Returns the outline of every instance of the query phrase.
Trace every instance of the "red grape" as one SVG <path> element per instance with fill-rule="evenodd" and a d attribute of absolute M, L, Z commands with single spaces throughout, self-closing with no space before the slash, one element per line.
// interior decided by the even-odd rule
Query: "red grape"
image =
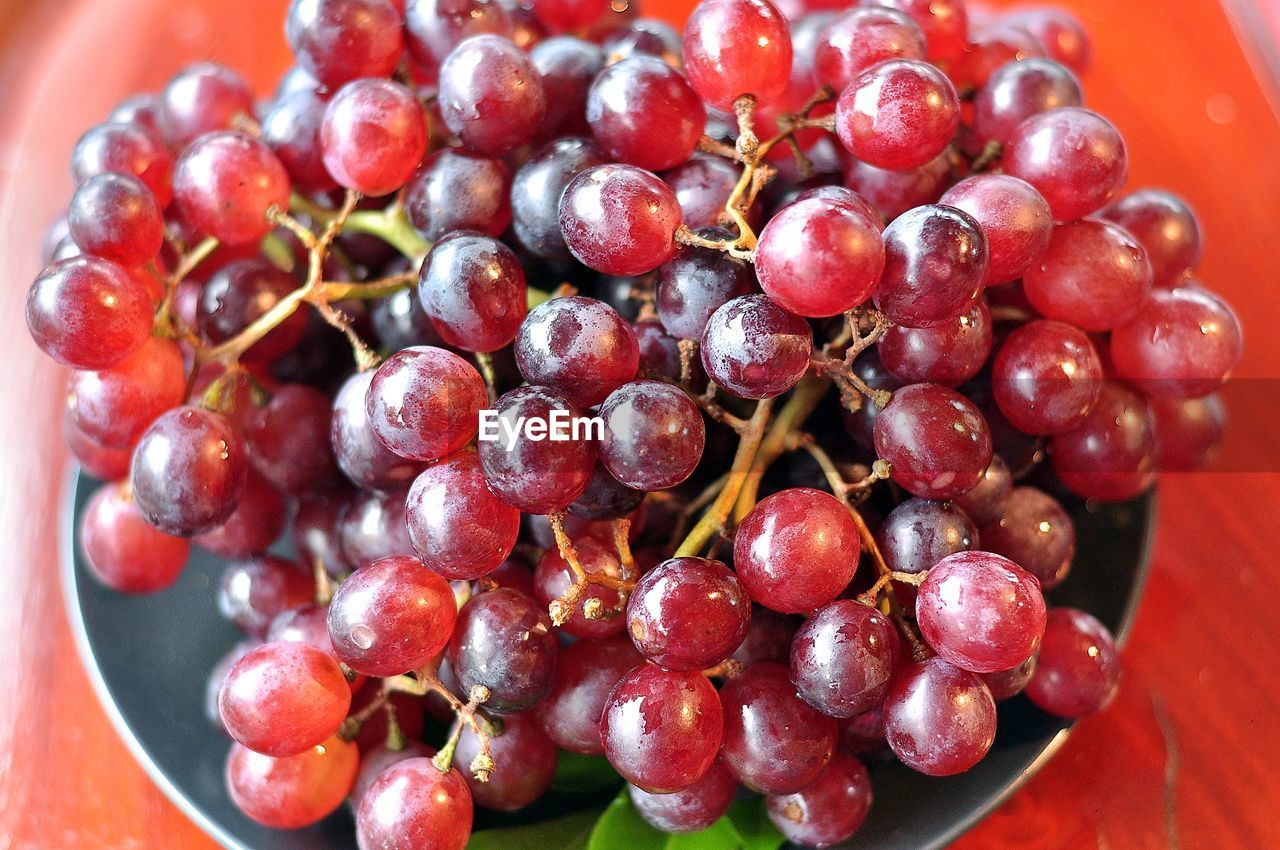
<path fill-rule="evenodd" d="M 605 274 L 621 276 L 642 274 L 657 268 L 675 253 L 674 233 L 681 220 L 680 206 L 673 191 L 654 174 L 633 166 L 609 164 L 594 166 L 580 172 L 568 183 L 559 200 L 559 221 L 564 240 L 573 256 L 589 267 Z"/>
<path fill-rule="evenodd" d="M 387 448 L 400 456 L 421 461 L 433 461 L 456 452 L 472 440 L 478 428 L 479 411 L 488 405 L 485 384 L 476 369 L 459 356 L 440 348 L 422 346 L 405 349 L 389 358 L 378 368 L 369 385 L 366 406 L 370 427 Z"/>
<path fill-rule="evenodd" d="M 539 798 L 550 788 L 557 765 L 557 748 L 548 738 L 536 719 L 529 713 L 505 714 L 501 719 L 501 732 L 491 739 L 491 757 L 495 766 L 486 782 L 477 781 L 469 772 L 462 774 L 477 806 L 500 811 L 516 811 L 529 805 Z M 468 765 L 481 751 L 480 740 L 468 725 L 464 725 L 455 753 L 455 764 Z"/>
<path fill-rule="evenodd" d="M 1117 381 L 1106 381 L 1086 420 L 1075 429 L 1055 436 L 1049 442 L 1049 455 L 1054 472 L 1070 490 L 1083 497 L 1111 501 L 1132 498 L 1147 489 L 1154 480 L 1156 451 L 1153 417 L 1145 399 L 1135 391 Z"/>
<path fill-rule="evenodd" d="M 398 83 L 386 79 L 364 78 L 345 84 L 328 103 L 321 127 L 321 143 L 324 165 L 341 186 L 372 196 L 386 195 L 405 185 L 414 173 L 427 149 L 428 129 L 426 115 L 412 91 Z"/>
<path fill-rule="evenodd" d="M 227 759 L 226 780 L 229 793 L 236 806 L 252 820 L 274 829 L 298 829 L 320 821 L 338 808 L 346 798 L 353 784 L 359 764 L 358 747 L 334 735 L 319 745 L 292 756 L 274 757 L 257 753 L 239 744 L 233 744 Z"/>
<path fill-rule="evenodd" d="M 632 804 L 643 819 L 652 826 L 668 833 L 679 834 L 699 832 L 709 827 L 723 816 L 733 802 L 738 788 L 737 778 L 717 760 L 693 785 L 674 793 L 660 794 L 651 793 L 633 785 L 626 786 Z"/>
<path fill-rule="evenodd" d="M 886 738 L 895 755 L 913 770 L 932 776 L 947 776 L 967 771 L 985 756 L 994 739 L 996 728 L 995 704 L 990 692 L 978 675 L 954 666 L 940 658 L 933 658 L 908 665 L 894 681 L 883 708 Z"/>
<path fill-rule="evenodd" d="M 690 16 L 685 26 L 683 41 L 684 64 L 691 83 L 702 99 L 712 106 L 728 110 L 739 96 L 749 94 L 755 97 L 758 103 L 768 103 L 779 98 L 786 88 L 792 63 L 792 44 L 786 21 L 774 6 L 764 0 L 702 0 Z"/>
<path fill-rule="evenodd" d="M 296 189 L 308 192 L 324 192 L 336 188 L 337 184 L 326 168 L 323 159 L 321 129 L 328 101 L 312 89 L 308 88 L 279 98 L 262 119 L 262 138 L 275 153 L 285 167 Z"/>
<path fill-rule="evenodd" d="M 138 509 L 127 487 L 122 483 L 105 485 L 96 491 L 87 506 L 80 523 L 81 543 L 90 572 L 103 584 L 115 590 L 130 593 L 152 593 L 171 586 L 185 567 L 191 546 L 186 540 L 164 534 L 148 523 Z"/>
<path fill-rule="evenodd" d="M 1076 549 L 1074 525 L 1069 515 L 1057 500 L 1038 489 L 1023 486 L 1014 488 L 996 520 L 981 525 L 981 539 L 983 548 L 1009 558 L 1038 579 L 1042 587 L 1049 590 L 1061 583 L 1069 571 Z"/>
<path fill-rule="evenodd" d="M 1080 107 L 1084 101 L 1081 86 L 1075 75 L 1067 68 L 1051 60 L 1033 57 L 1017 62 L 1012 62 L 996 69 L 978 91 L 974 101 L 974 133 L 977 141 L 1007 144 L 1020 124 L 1032 115 L 1065 107 Z"/>
<path fill-rule="evenodd" d="M 1114 696 L 1118 686 L 1121 670 L 1116 648 L 1111 634 L 1097 619 L 1085 612 L 1070 608 L 1055 608 L 1050 611 L 1035 673 L 1025 688 L 1026 695 L 1041 709 L 1062 717 L 1073 718 L 1094 712 L 1106 706 Z"/>
<path fill-rule="evenodd" d="M 334 399 L 330 432 L 331 446 L 338 465 L 344 474 L 357 486 L 384 490 L 404 488 L 416 477 L 421 468 L 421 464 L 391 452 L 376 435 L 367 413 L 366 400 L 370 384 L 375 374 L 373 370 L 353 374 L 339 389 Z"/>
<path fill-rule="evenodd" d="M 544 729 L 557 746 L 569 751 L 586 755 L 597 755 L 604 752 L 600 736 L 600 719 L 607 698 L 622 677 L 644 661 L 627 636 L 616 635 L 612 637 L 578 641 L 566 646 L 561 652 L 552 690 L 537 708 Z"/>
<path fill-rule="evenodd" d="M 151 333 L 153 304 L 149 292 L 139 281 L 113 262 L 89 256 L 78 256 L 56 262 L 40 273 L 29 290 L 25 307 L 26 322 L 33 339 L 43 352 L 60 363 L 80 369 L 100 369 L 117 365 L 144 346 Z"/>
<path fill-rule="evenodd" d="M 959 102 L 953 86 L 943 73 L 929 63 L 912 59 L 895 59 L 875 64 L 852 79 L 837 100 L 835 116 L 836 131 L 843 146 L 859 160 L 880 168 L 903 170 L 924 165 L 944 150 L 959 127 Z"/>
<path fill-rule="evenodd" d="M 603 436 L 599 448 L 599 459 L 617 480 L 631 488 L 647 491 L 666 489 L 680 484 L 693 472 L 702 457 L 705 439 L 705 428 L 699 406 L 680 388 L 656 381 L 642 380 L 627 383 L 612 392 L 600 408 L 600 417 L 603 421 Z"/>
<path fill-rule="evenodd" d="M 1185 202 L 1171 193 L 1155 189 L 1141 189 L 1120 198 L 1102 210 L 1099 216 L 1118 225 L 1131 234 L 1145 251 L 1153 271 L 1153 282 L 1156 287 L 1173 287 L 1198 264 L 1202 251 L 1200 226 L 1195 214 Z"/>
<path fill-rule="evenodd" d="M 962 494 L 976 483 L 990 462 L 992 454 L 991 434 L 983 415 L 968 399 L 953 390 L 929 384 L 914 384 L 895 391 L 892 400 L 876 417 L 874 427 L 874 443 L 879 456 L 890 463 L 892 479 L 916 496 L 932 499 L 949 499 Z"/>
<path fill-rule="evenodd" d="M 447 579 L 474 580 L 492 572 L 511 554 L 519 533 L 520 513 L 497 498 L 489 489 L 475 453 L 463 451 L 451 456 L 428 468 L 416 479 L 407 496 L 407 520 L 410 539 L 425 565 Z"/>
<path fill-rule="evenodd" d="M 159 123 L 171 147 L 179 150 L 193 143 L 198 137 L 211 132 L 233 129 L 242 120 L 255 118 L 254 96 L 247 80 L 238 72 L 225 66 L 212 63 L 197 63 L 186 68 L 171 79 L 161 94 Z"/>
<path fill-rule="evenodd" d="M 1227 414 L 1221 397 L 1215 393 L 1195 399 L 1178 399 L 1154 398 L 1150 400 L 1150 407 L 1153 414 L 1158 446 L 1157 453 L 1159 468 L 1163 471 L 1190 471 L 1205 465 L 1212 458 L 1224 435 L 1227 422 Z"/>
<path fill-rule="evenodd" d="M 734 562 L 738 576 L 753 599 L 771 609 L 786 613 L 808 613 L 829 603 L 845 589 L 854 575 L 859 559 L 860 545 L 857 527 L 847 508 L 829 494 L 808 488 L 791 488 L 769 496 L 756 505 L 741 523 L 734 538 Z"/>
<path fill-rule="evenodd" d="M 897 668 L 903 660 L 901 643 L 894 625 L 875 608 L 853 600 L 841 599 L 815 611 L 797 632 L 790 653 L 790 674 L 799 696 L 824 714 L 834 717 L 852 717 L 878 707 L 882 704 Z"/>
<path fill-rule="evenodd" d="M 811 785 L 792 794 L 769 796 L 766 800 L 766 811 L 771 821 L 789 841 L 808 846 L 825 847 L 841 844 L 857 832 L 866 818 L 872 803 L 872 784 L 867 770 L 856 757 L 842 753 L 836 753 L 825 773 Z"/>
<path fill-rule="evenodd" d="M 464 692 L 468 694 L 477 686 L 488 688 L 490 695 L 485 705 L 497 713 L 511 713 L 525 710 L 543 699 L 553 686 L 558 657 L 559 644 L 546 611 L 535 600 L 520 592 L 507 588 L 499 588 L 473 597 L 458 613 L 457 624 L 448 647 L 448 658 L 452 669 Z"/>
<path fill-rule="evenodd" d="M 858 74 L 880 62 L 893 59 L 923 59 L 925 55 L 925 37 L 919 26 L 909 17 L 901 12 L 878 6 L 859 6 L 844 12 L 822 28 L 814 49 L 813 62 L 814 84 L 830 86 L 835 92 L 843 91 Z"/>
<path fill-rule="evenodd" d="M 671 793 L 690 787 L 709 771 L 720 748 L 724 726 L 723 712 L 716 690 L 702 673 L 668 671 L 651 664 L 643 664 L 622 677 L 604 705 L 601 722 L 601 733 L 605 754 L 614 768 L 629 782 L 650 793 Z"/>
<path fill-rule="evenodd" d="M 701 352 L 702 364 L 708 375 L 717 385 L 738 396 L 750 399 L 760 399 L 778 396 L 795 386 L 809 369 L 812 345 L 812 331 L 804 320 L 779 306 L 765 295 L 750 295 L 732 299 L 716 309 L 708 321 L 702 337 Z"/>
<path fill-rule="evenodd" d="M 1025 274 L 1023 280 L 1025 294 L 1035 310 L 1047 318 L 1069 323 L 1089 332 L 1109 330 L 1133 318 L 1146 299 L 1151 288 L 1151 268 L 1143 249 L 1129 233 L 1109 222 L 1089 219 L 1054 227 L 1048 248 Z"/>
<path fill-rule="evenodd" d="M 428 757 L 414 757 L 393 763 L 367 788 L 356 817 L 356 837 L 360 850 L 386 850 L 413 846 L 438 850 L 463 850 L 470 836 L 474 814 L 472 796 L 459 770 L 440 771 Z"/>
<path fill-rule="evenodd" d="M 1010 137 L 1004 154 L 1003 165 L 1006 173 L 1025 180 L 1036 188 L 1048 203 L 1056 221 L 1072 221 L 1096 211 L 1108 201 L 1124 181 L 1127 173 L 1127 155 L 1124 141 L 1114 125 L 1098 113 L 1078 107 L 1063 107 L 1032 115 L 1019 124 Z"/>
<path fill-rule="evenodd" d="M 272 555 L 264 555 L 228 565 L 222 575 L 217 594 L 217 604 L 220 614 L 246 632 L 257 637 L 265 636 L 273 620 L 282 613 L 311 603 L 315 594 L 315 586 L 311 571 L 294 562 Z"/>
<path fill-rule="evenodd" d="M 486 156 L 500 156 L 534 139 L 546 112 L 547 100 L 541 77 L 528 56 L 509 40 L 498 35 L 482 34 L 468 38 L 452 50 L 440 66 L 439 103 L 442 121 L 469 152 Z"/>
<path fill-rule="evenodd" d="M 928 49 L 925 57 L 932 62 L 953 62 L 959 58 L 968 40 L 968 20 L 963 0 L 878 0 L 877 5 L 901 11 L 913 19 L 923 31 Z"/>
<path fill-rule="evenodd" d="M 967 178 L 946 191 L 939 200 L 941 204 L 951 206 L 969 214 L 979 225 L 988 242 L 989 262 L 985 281 L 988 286 L 1007 283 L 1018 278 L 1031 267 L 1049 245 L 1052 231 L 1052 218 L 1048 205 L 1038 191 L 1027 182 L 1005 175 L 985 174 Z"/>
<path fill-rule="evenodd" d="M 472 230 L 494 237 L 500 236 L 512 220 L 511 194 L 512 180 L 510 172 L 502 160 L 470 156 L 447 148 L 428 156 L 409 186 L 405 203 L 407 216 L 417 231 L 429 240 L 437 240 L 454 230 Z"/>
<path fill-rule="evenodd" d="M 1064 432 L 1081 424 L 1096 400 L 1103 380 L 1102 363 L 1088 336 L 1077 328 L 1064 322 L 1037 319 L 1020 326 L 1006 338 L 995 358 L 992 368 L 994 399 L 1000 410 L 1013 426 L 1027 433 L 1045 435 Z"/>
<path fill-rule="evenodd" d="M 118 364 L 105 369 L 75 372 L 71 380 L 69 408 L 73 424 L 80 433 L 102 446 L 111 449 L 131 449 L 149 425 L 162 413 L 181 404 L 185 394 L 186 372 L 180 350 L 173 341 L 151 336 L 140 349 Z"/>
<path fill-rule="evenodd" d="M 79 139 L 71 156 L 72 177 L 80 184 L 97 175 L 115 173 L 136 177 L 152 191 L 158 204 L 163 208 L 172 200 L 174 157 L 161 140 L 141 127 L 132 124 L 111 122 L 98 125 L 88 131 Z"/>
<path fill-rule="evenodd" d="M 883 366 L 902 383 L 930 383 L 956 388 L 976 375 L 988 359 L 992 345 L 992 322 L 989 308 L 981 298 L 972 307 L 951 322 L 927 328 L 916 328 L 894 325 L 882 336 L 877 346 Z"/>
<path fill-rule="evenodd" d="M 453 593 L 445 581 L 413 558 L 401 556 L 381 559 L 358 569 L 338 587 L 329 606 L 328 627 L 335 651 L 345 664 L 357 672 L 370 676 L 385 677 L 403 674 L 423 667 L 443 650 L 454 628 L 456 609 Z"/>
<path fill-rule="evenodd" d="M 434 76 L 441 62 L 462 41 L 471 36 L 488 33 L 506 37 L 513 35 L 512 12 L 499 0 L 410 0 L 404 4 L 405 44 L 408 54 L 418 68 Z"/>
<path fill-rule="evenodd" d="M 95 175 L 81 184 L 72 199 L 67 219 L 70 235 L 84 252 L 116 262 L 127 268 L 139 267 L 155 259 L 164 241 L 164 223 L 160 206 L 151 190 L 137 178 L 116 173 Z"/>
<path fill-rule="evenodd" d="M 631 594 L 626 612 L 628 630 L 635 645 L 648 660 L 670 670 L 699 670 L 716 665 L 728 658 L 746 636 L 751 610 L 751 600 L 739 579 L 720 562 L 699 558 L 682 557 L 668 560 L 644 574 Z"/>
<path fill-rule="evenodd" d="M 999 455 L 995 455 L 981 479 L 971 488 L 953 500 L 954 505 L 960 508 L 980 526 L 995 522 L 1007 506 L 1013 487 L 1013 477 L 1007 464 Z"/>
<path fill-rule="evenodd" d="M 288 210 L 291 185 L 286 169 L 274 152 L 262 141 L 238 131 L 229 130 L 206 134 L 188 146 L 178 160 L 174 176 L 174 196 L 185 218 L 197 228 L 229 245 L 245 244 L 264 237 L 274 226 L 268 215 L 271 209 Z"/>
<path fill-rule="evenodd" d="M 591 85 L 586 102 L 586 117 L 596 140 L 612 160 L 655 171 L 674 167 L 688 159 L 701 135 L 706 122 L 705 107 L 683 76 L 659 59 L 647 56 L 635 56 L 611 64 L 598 74 Z"/>
<path fill-rule="evenodd" d="M 293 0 L 286 18 L 285 31 L 290 48 L 301 66 L 305 68 L 326 88 L 335 89 L 357 78 L 389 76 L 397 69 L 403 49 L 402 16 L 389 0 Z"/>
<path fill-rule="evenodd" d="M 966 213 L 948 206 L 928 205 L 909 210 L 892 221 L 884 231 L 885 253 L 884 271 L 874 296 L 875 305 L 896 324 L 912 327 L 929 327 L 944 324 L 963 314 L 978 298 L 985 284 L 989 259 L 987 242 L 978 222 Z"/>

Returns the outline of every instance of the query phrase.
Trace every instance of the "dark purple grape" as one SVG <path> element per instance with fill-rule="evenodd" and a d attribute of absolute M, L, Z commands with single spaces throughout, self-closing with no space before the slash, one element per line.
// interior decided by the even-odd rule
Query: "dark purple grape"
<path fill-rule="evenodd" d="M 896 670 L 904 658 L 896 627 L 875 608 L 853 600 L 841 599 L 815 611 L 797 632 L 790 653 L 790 675 L 800 697 L 825 715 L 848 719 L 878 707 L 883 703 Z"/>
<path fill-rule="evenodd" d="M 204 337 L 215 344 L 224 342 L 234 337 L 274 307 L 283 298 L 300 285 L 295 278 L 261 257 L 232 261 L 217 271 L 202 288 L 197 308 L 197 327 Z M 244 353 L 241 358 L 251 362 L 266 363 L 276 360 L 297 346 L 308 328 L 308 316 L 303 310 L 297 310 L 277 325 Z"/>
<path fill-rule="evenodd" d="M 517 257 L 510 249 L 494 238 L 471 232 L 455 232 L 439 240 L 428 255 L 421 269 L 418 294 L 439 335 L 447 344 L 466 351 L 491 352 L 506 346 L 514 339 L 526 315 L 527 305 L 525 275 Z"/>
<path fill-rule="evenodd" d="M 566 134 L 580 135 L 590 134 L 586 119 L 586 107 L 589 87 L 605 65 L 605 54 L 599 45 L 574 36 L 557 36 L 539 41 L 530 51 L 530 59 L 542 78 L 547 101 L 547 107 L 538 134 L 539 138 L 547 139 Z"/>
<path fill-rule="evenodd" d="M 1013 489 L 1013 478 L 1009 467 L 999 455 L 994 455 L 987 469 L 977 483 L 964 493 L 954 498 L 953 504 L 961 509 L 980 527 L 996 521 L 1003 512 Z"/>
<path fill-rule="evenodd" d="M 332 449 L 339 467 L 346 476 L 359 487 L 384 490 L 403 489 L 410 484 L 422 468 L 422 464 L 402 457 L 390 451 L 381 441 L 372 428 L 366 408 L 368 389 L 375 373 L 371 370 L 354 374 L 340 387 L 334 399 L 330 435 Z"/>
<path fill-rule="evenodd" d="M 407 508 L 404 490 L 396 490 L 391 492 L 361 491 L 354 494 L 343 510 L 339 521 L 338 536 L 343 558 L 353 569 L 387 557 L 414 555 L 414 550 L 407 526 Z"/>
<path fill-rule="evenodd" d="M 1116 694 L 1121 673 L 1121 667 L 1112 635 L 1096 618 L 1085 612 L 1069 608 L 1054 608 L 1049 614 L 1035 672 L 1025 690 L 1028 697 L 1041 709 L 1061 717 L 1073 718 L 1082 716 L 1104 708 Z"/>
<path fill-rule="evenodd" d="M 708 321 L 701 341 L 701 359 L 708 376 L 720 387 L 743 398 L 762 399 L 781 395 L 799 382 L 809 368 L 812 351 L 812 330 L 803 319 L 785 310 L 764 295 L 749 295 L 730 300 L 717 309 Z"/>
<path fill-rule="evenodd" d="M 387 0 L 294 0 L 289 8 L 285 29 L 290 48 L 301 66 L 305 67 L 321 85 L 332 90 L 356 78 L 389 76 L 397 69 L 403 50 L 402 17 L 397 7 Z"/>
<path fill-rule="evenodd" d="M 311 571 L 293 561 L 271 555 L 264 555 L 228 565 L 222 574 L 217 594 L 217 606 L 221 615 L 247 633 L 260 638 L 265 636 L 273 620 L 282 613 L 311 603 L 315 595 L 315 585 Z"/>
<path fill-rule="evenodd" d="M 505 231 L 512 218 L 511 193 L 512 175 L 502 160 L 471 156 L 445 148 L 429 156 L 409 186 L 405 202 L 405 211 L 414 228 L 428 240 L 437 240 L 454 230 L 470 230 L 496 237 Z"/>
<path fill-rule="evenodd" d="M 988 267 L 988 246 L 979 224 L 968 214 L 952 207 L 929 205 L 909 210 L 892 221 L 884 232 L 885 256 L 883 275 L 875 292 L 875 305 L 897 324 L 912 327 L 930 327 L 946 323 L 964 313 L 980 295 L 984 286 Z"/>
<path fill-rule="evenodd" d="M 570 254 L 560 226 L 559 202 L 564 190 L 576 175 L 587 169 L 604 163 L 604 156 L 594 143 L 581 138 L 567 137 L 555 140 L 534 153 L 515 173 L 511 189 L 512 229 L 519 242 L 526 250 L 539 257 L 549 259 L 568 259 Z"/>
<path fill-rule="evenodd" d="M 645 491 L 661 490 L 679 485 L 693 472 L 702 457 L 705 440 L 705 429 L 700 408 L 683 390 L 670 384 L 646 379 L 625 384 L 612 392 L 599 409 L 604 431 L 599 447 L 599 459 L 614 477 L 626 486 Z"/>
<path fill-rule="evenodd" d="M 618 481 L 602 463 L 597 462 L 591 478 L 583 492 L 567 509 L 570 515 L 591 520 L 610 520 L 623 518 L 639 507 L 644 497 L 644 493 L 626 486 Z"/>
<path fill-rule="evenodd" d="M 576 405 L 586 407 L 600 404 L 612 392 L 635 376 L 639 361 L 639 352 L 634 330 L 613 308 L 595 299 L 579 296 L 568 296 L 546 301 L 530 312 L 520 327 L 515 343 L 515 355 L 521 373 L 530 384 L 549 387 Z"/>
<path fill-rule="evenodd" d="M 490 755 L 495 766 L 487 781 L 479 782 L 468 770 L 463 774 L 477 806 L 500 811 L 514 811 L 526 807 L 542 796 L 550 788 L 556 769 L 558 751 L 531 713 L 503 715 L 500 733 L 491 739 Z M 454 754 L 456 765 L 468 765 L 481 751 L 481 741 L 465 723 Z"/>
<path fill-rule="evenodd" d="M 448 650 L 448 658 L 453 671 L 464 692 L 468 694 L 478 685 L 487 688 L 490 694 L 485 706 L 498 713 L 520 712 L 543 699 L 553 687 L 558 657 L 559 644 L 546 611 L 533 599 L 515 590 L 500 588 L 474 597 L 461 609 Z"/>
<path fill-rule="evenodd" d="M 532 140 L 540 128 L 548 104 L 541 77 L 528 55 L 507 39 L 497 35 L 481 34 L 465 40 L 452 50 L 440 65 L 439 108 L 444 123 L 468 151 L 485 156 L 500 156 Z"/>
<path fill-rule="evenodd" d="M 727 301 L 757 291 L 750 265 L 718 250 L 692 246 L 681 246 L 671 260 L 659 267 L 656 306 L 663 327 L 675 338 L 700 341 L 711 315 Z M 713 231 L 703 230 L 699 235 L 708 238 L 727 238 L 729 232 L 717 229 Z"/>
<path fill-rule="evenodd" d="M 699 832 L 709 827 L 723 816 L 734 800 L 738 786 L 737 778 L 719 762 L 715 762 L 693 785 L 674 793 L 658 794 L 648 792 L 634 785 L 627 786 L 631 802 L 643 819 L 653 827 L 667 833 L 680 834 Z"/>
<path fill-rule="evenodd" d="M 1054 588 L 1064 580 L 1071 567 L 1076 548 L 1076 539 L 1073 521 L 1061 504 L 1051 496 L 1033 487 L 1018 487 L 1013 489 L 998 517 L 980 528 L 983 548 L 1007 557 L 1035 576 L 1046 590 Z"/>

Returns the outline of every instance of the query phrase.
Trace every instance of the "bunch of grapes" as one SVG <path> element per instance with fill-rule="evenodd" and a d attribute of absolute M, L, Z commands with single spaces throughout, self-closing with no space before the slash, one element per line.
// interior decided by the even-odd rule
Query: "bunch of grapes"
<path fill-rule="evenodd" d="M 703 0 L 682 32 L 600 0 L 294 0 L 284 29 L 297 62 L 265 104 L 234 69 L 204 63 L 182 70 L 161 93 L 131 98 L 78 142 L 71 161 L 77 188 L 26 302 L 29 331 L 46 354 L 74 369 L 64 427 L 75 456 L 102 484 L 83 516 L 83 544 L 95 577 L 120 592 L 156 593 L 176 581 L 194 544 L 229 559 L 217 606 L 247 634 L 210 676 L 210 716 L 233 740 L 225 774 L 231 798 L 253 820 L 286 830 L 319 821 L 349 799 L 361 848 L 462 848 L 478 807 L 519 810 L 548 790 L 560 751 L 608 757 L 641 817 L 664 831 L 693 832 L 716 822 L 745 785 L 789 840 L 822 847 L 854 834 L 872 803 L 865 755 L 884 749 L 926 775 L 956 775 L 983 759 L 996 734 L 996 703 L 1020 693 L 1054 716 L 1077 718 L 1107 704 L 1120 676 L 1113 638 L 1088 612 L 1047 606 L 1043 594 L 1067 578 L 1076 537 L 1062 498 L 1126 500 L 1149 488 L 1156 470 L 1203 463 L 1225 426 L 1217 389 L 1241 356 L 1241 329 L 1230 308 L 1192 276 L 1202 245 L 1192 210 L 1165 190 L 1123 190 L 1125 142 L 1111 121 L 1084 106 L 1079 79 L 1091 49 L 1079 22 L 1051 7 L 994 14 L 958 0 Z M 425 715 L 453 722 L 437 747 L 422 741 Z M 573 439 L 539 439 L 557 421 L 589 426 Z M 284 536 L 297 558 L 267 553 Z"/>

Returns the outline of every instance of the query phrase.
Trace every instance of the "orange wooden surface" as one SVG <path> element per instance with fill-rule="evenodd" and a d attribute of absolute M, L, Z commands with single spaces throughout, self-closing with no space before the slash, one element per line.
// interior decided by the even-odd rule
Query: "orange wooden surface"
<path fill-rule="evenodd" d="M 1280 461 L 1275 438 L 1280 380 L 1280 127 L 1222 9 L 1211 0 L 1067 0 L 1092 28 L 1098 57 L 1086 81 L 1087 101 L 1116 120 L 1130 144 L 1132 182 L 1166 186 L 1188 198 L 1199 213 L 1208 239 L 1202 277 L 1231 299 L 1245 322 L 1248 351 L 1231 394 L 1233 431 L 1219 471 L 1163 477 L 1155 568 L 1125 660 L 1123 694 L 1106 712 L 1082 722 L 1064 749 L 1028 786 L 957 845 L 967 850 L 1017 846 L 1041 848 L 1280 848 L 1280 651 L 1275 646 L 1280 627 Z M 281 30 L 282 0 L 134 0 L 24 3 L 0 0 L 0 388 L 0 848 L 208 848 L 214 845 L 169 804 L 129 757 L 96 701 L 72 644 L 58 587 L 57 516 L 65 456 L 60 430 L 63 375 L 29 343 L 21 305 L 36 265 L 41 232 L 71 192 L 65 161 L 78 132 L 104 115 L 113 101 L 136 88 L 153 87 L 190 58 L 212 57 L 246 68 L 264 93 L 287 60 Z M 678 20 L 692 4 L 690 0 L 651 0 L 648 10 Z"/>

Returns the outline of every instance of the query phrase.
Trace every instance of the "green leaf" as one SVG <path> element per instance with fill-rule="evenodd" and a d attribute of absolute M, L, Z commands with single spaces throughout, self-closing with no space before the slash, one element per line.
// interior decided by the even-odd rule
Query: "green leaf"
<path fill-rule="evenodd" d="M 557 850 L 584 850 L 593 828 L 601 813 L 600 809 L 589 809 L 560 817 L 522 826 L 483 830 L 472 834 L 466 850 L 546 850 L 551 847 Z"/>
<path fill-rule="evenodd" d="M 778 850 L 785 842 L 785 838 L 770 821 L 765 810 L 764 798 L 756 798 L 739 800 L 732 804 L 726 816 L 735 828 L 742 841 L 742 850 Z"/>
<path fill-rule="evenodd" d="M 589 794 L 617 786 L 622 779 L 603 756 L 587 756 L 566 752 L 560 752 L 552 787 L 561 793 L 576 794 Z"/>
<path fill-rule="evenodd" d="M 723 817 L 707 829 L 692 834 L 672 835 L 656 829 L 645 822 L 632 804 L 626 789 L 609 805 L 596 823 L 586 850 L 719 850 L 778 850 L 784 841 L 764 815 L 762 802 L 758 800 L 748 803 L 741 810 L 740 817 L 752 833 L 750 837 L 742 835 L 730 816 Z M 753 805 L 759 812 L 751 812 Z"/>

